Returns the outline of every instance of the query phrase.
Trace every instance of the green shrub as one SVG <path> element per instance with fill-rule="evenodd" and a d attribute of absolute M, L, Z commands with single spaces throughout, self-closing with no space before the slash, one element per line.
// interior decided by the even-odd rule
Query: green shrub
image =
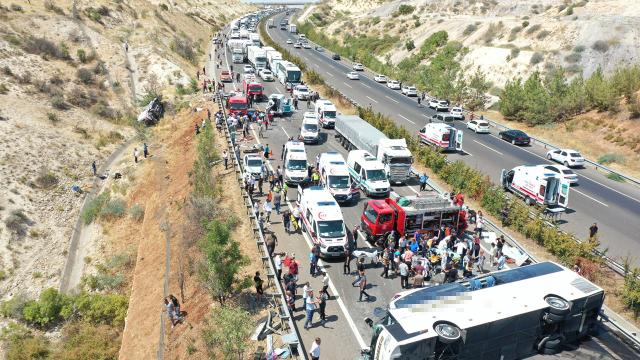
<path fill-rule="evenodd" d="M 51 352 L 48 340 L 44 336 L 32 333 L 33 331 L 20 324 L 9 322 L 6 327 L 2 329 L 2 335 L 1 337 L 4 342 L 5 347 L 5 358 L 8 360 L 20 360 L 43 359 L 48 358 Z"/>
<path fill-rule="evenodd" d="M 0 86 L 0 94 L 7 94 L 9 90 L 7 86 L 5 85 L 7 84 L 1 83 Z"/>
<path fill-rule="evenodd" d="M 118 329 L 113 326 L 103 325 L 95 325 L 81 321 L 70 323 L 63 328 L 60 346 L 55 352 L 53 358 L 57 360 L 70 359 L 95 359 L 100 360 L 117 359 L 121 341 Z"/>
<path fill-rule="evenodd" d="M 596 40 L 592 45 L 592 49 L 599 52 L 603 53 L 607 52 L 609 48 L 609 44 L 605 41 L 601 40 Z"/>
<path fill-rule="evenodd" d="M 57 124 L 60 120 L 56 113 L 48 112 L 47 115 L 48 120 L 53 124 Z"/>
<path fill-rule="evenodd" d="M 573 51 L 576 53 L 580 53 L 584 52 L 585 48 L 586 50 L 585 46 L 581 45 L 578 45 L 574 47 Z"/>
<path fill-rule="evenodd" d="M 105 204 L 109 201 L 110 197 L 110 192 L 106 191 L 94 198 L 88 202 L 81 215 L 84 223 L 87 225 L 94 221 L 101 212 Z"/>
<path fill-rule="evenodd" d="M 537 24 L 530 27 L 526 30 L 526 34 L 530 35 L 539 30 L 540 30 L 541 26 L 540 24 Z"/>
<path fill-rule="evenodd" d="M 490 24 L 486 31 L 483 35 L 482 38 L 485 44 L 490 44 L 499 33 L 500 32 L 502 28 L 502 24 L 500 23 L 496 23 L 498 24 L 491 23 L 493 24 Z"/>
<path fill-rule="evenodd" d="M 74 298 L 74 307 L 83 320 L 93 324 L 99 324 L 120 325 L 124 324 L 125 319 L 128 307 L 128 299 L 126 295 L 116 294 L 96 294 L 82 293 Z"/>
<path fill-rule="evenodd" d="M 129 213 L 131 217 L 132 218 L 136 221 L 141 221 L 144 217 L 145 212 L 144 207 L 139 204 L 135 204 L 129 209 Z"/>
<path fill-rule="evenodd" d="M 523 22 L 521 27 L 524 28 L 525 28 L 530 25 L 529 21 L 523 21 Z"/>
<path fill-rule="evenodd" d="M 408 52 L 409 51 L 413 51 L 411 50 L 415 49 L 415 45 L 413 41 L 414 40 L 408 40 L 407 42 L 406 40 L 405 46 Z"/>
<path fill-rule="evenodd" d="M 510 59 L 514 59 L 518 57 L 520 52 L 520 49 L 517 47 L 515 47 L 511 49 L 510 54 Z"/>
<path fill-rule="evenodd" d="M 0 303 L 0 315 L 6 318 L 14 318 L 12 319 L 22 320 L 22 313 L 25 306 L 28 300 L 26 296 L 22 293 L 18 293 L 8 300 Z"/>
<path fill-rule="evenodd" d="M 65 295 L 50 287 L 42 292 L 38 300 L 27 301 L 24 306 L 23 311 L 23 319 L 29 323 L 43 327 L 47 327 L 58 323 L 70 315 L 71 302 L 69 298 Z"/>
<path fill-rule="evenodd" d="M 51 11 L 59 15 L 64 15 L 64 10 L 60 7 L 56 5 L 55 4 L 52 0 L 46 0 L 44 4 L 45 8 L 47 11 Z"/>
<path fill-rule="evenodd" d="M 83 288 L 87 289 L 91 291 L 105 291 L 117 290 L 123 285 L 125 280 L 124 275 L 120 273 L 114 274 L 106 272 L 100 271 L 96 274 L 92 274 L 83 276 L 81 283 Z"/>
<path fill-rule="evenodd" d="M 185 37 L 175 36 L 171 44 L 171 49 L 183 58 L 193 64 L 197 61 L 197 52 L 195 43 L 189 38 Z"/>
<path fill-rule="evenodd" d="M 84 64 L 85 63 L 87 62 L 87 57 L 86 53 L 84 49 L 80 48 L 79 50 L 78 48 L 76 53 L 79 61 Z"/>
<path fill-rule="evenodd" d="M 612 172 L 613 173 L 609 173 L 607 176 L 608 179 L 618 182 L 625 182 L 625 178 L 620 175 L 620 174 Z"/>
<path fill-rule="evenodd" d="M 27 216 L 22 209 L 16 209 L 11 211 L 10 215 L 5 219 L 5 225 L 8 230 L 13 234 L 18 236 L 22 236 L 26 235 L 26 231 L 31 221 Z"/>
<path fill-rule="evenodd" d="M 93 83 L 94 81 L 94 76 L 93 72 L 86 68 L 81 68 L 77 70 L 76 75 L 77 77 L 83 84 L 88 85 Z"/>
<path fill-rule="evenodd" d="M 208 350 L 213 358 L 213 354 L 220 352 L 223 354 L 225 359 L 237 358 L 238 354 L 242 354 L 249 349 L 248 339 L 253 327 L 251 316 L 247 311 L 237 306 L 231 305 L 227 306 L 212 308 L 211 317 L 203 331 L 202 335 Z"/>
<path fill-rule="evenodd" d="M 126 206 L 125 202 L 121 199 L 111 199 L 103 206 L 100 212 L 100 217 L 104 219 L 109 219 L 107 220 L 123 217 L 126 212 Z"/>
<path fill-rule="evenodd" d="M 574 52 L 566 56 L 565 57 L 564 59 L 569 63 L 576 63 L 580 61 L 582 56 L 580 52 Z"/>
<path fill-rule="evenodd" d="M 46 58 L 49 57 L 60 59 L 65 59 L 65 54 L 63 50 L 57 45 L 51 41 L 43 37 L 29 36 L 22 44 L 23 50 L 29 53 L 40 55 Z"/>
<path fill-rule="evenodd" d="M 610 153 L 603 155 L 598 158 L 598 163 L 605 165 L 607 164 L 614 163 L 624 164 L 625 160 L 624 156 L 617 154 Z"/>
<path fill-rule="evenodd" d="M 415 7 L 410 5 L 402 4 L 401 4 L 398 9 L 397 12 L 398 15 L 407 15 L 413 13 L 415 9 Z"/>
<path fill-rule="evenodd" d="M 57 185 L 59 181 L 59 180 L 55 174 L 49 171 L 41 171 L 35 180 L 35 183 L 41 188 L 49 189 Z"/>
<path fill-rule="evenodd" d="M 631 271 L 627 270 L 625 277 L 625 282 L 623 287 L 620 292 L 620 294 L 625 304 L 629 309 L 633 311 L 635 317 L 637 318 L 640 314 L 640 280 L 637 279 L 640 275 L 640 269 L 636 268 Z"/>
<path fill-rule="evenodd" d="M 536 37 L 538 40 L 542 40 L 547 37 L 550 33 L 551 32 L 547 30 L 543 30 L 539 32 Z"/>

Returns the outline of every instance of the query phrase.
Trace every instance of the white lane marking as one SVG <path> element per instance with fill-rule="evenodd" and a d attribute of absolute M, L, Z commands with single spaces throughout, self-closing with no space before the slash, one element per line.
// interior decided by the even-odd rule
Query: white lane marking
<path fill-rule="evenodd" d="M 415 122 L 411 120 L 400 114 L 398 114 L 398 116 L 411 123 L 415 125 Z"/>
<path fill-rule="evenodd" d="M 425 114 L 422 114 L 422 116 L 429 118 L 429 115 Z"/>
<path fill-rule="evenodd" d="M 364 83 L 361 83 L 362 85 L 366 87 L 371 89 L 372 88 L 368 85 Z"/>
<path fill-rule="evenodd" d="M 284 127 L 281 126 L 281 128 L 285 134 L 288 140 L 289 136 L 290 137 L 286 130 L 285 131 Z"/>
<path fill-rule="evenodd" d="M 398 103 L 400 102 L 386 95 L 385 96 L 386 98 L 397 103 Z"/>
<path fill-rule="evenodd" d="M 347 321 L 361 348 L 368 347 L 364 340 L 362 336 L 357 328 L 353 319 L 350 315 L 344 302 L 339 294 L 340 294 L 329 276 L 329 286 L 337 302 Z M 305 232 L 301 231 L 310 250 L 313 245 Z M 256 134 L 255 130 L 252 126 L 252 131 L 257 143 L 261 144 L 260 140 Z M 269 169 L 273 172 L 274 170 L 271 164 L 271 159 L 266 160 Z M 286 203 L 290 210 L 293 210 L 291 203 L 287 198 Z M 318 264 L 324 268 L 322 260 L 318 260 Z"/>
<path fill-rule="evenodd" d="M 302 57 L 308 62 L 311 61 L 305 56 Z"/>
<path fill-rule="evenodd" d="M 606 207 L 610 207 L 608 205 L 590 196 L 579 190 L 575 189 L 572 189 L 570 190 L 578 193 L 600 204 Z"/>
<path fill-rule="evenodd" d="M 353 87 L 345 82 L 343 82 L 344 85 L 350 88 L 351 88 Z"/>
<path fill-rule="evenodd" d="M 326 72 L 326 74 L 332 76 L 330 77 L 334 77 L 334 75 L 332 73 L 328 72 Z"/>
<path fill-rule="evenodd" d="M 368 96 L 366 96 L 368 99 L 376 103 L 378 103 L 378 101 Z"/>
<path fill-rule="evenodd" d="M 640 203 L 640 200 L 622 192 L 602 183 L 591 178 L 585 175 L 575 173 L 579 176 L 581 176 L 591 181 L 623 196 Z M 557 164 L 553 161 L 550 161 L 545 157 L 528 150 L 522 147 L 516 145 L 510 144 L 513 146 L 521 150 L 529 153 L 544 160 L 549 163 L 553 164 Z M 499 139 L 500 138 L 496 135 L 492 134 L 490 135 L 493 136 Z"/>
<path fill-rule="evenodd" d="M 492 148 L 476 140 L 472 140 L 476 143 L 490 150 L 499 154 L 500 155 L 505 155 L 499 151 Z"/>

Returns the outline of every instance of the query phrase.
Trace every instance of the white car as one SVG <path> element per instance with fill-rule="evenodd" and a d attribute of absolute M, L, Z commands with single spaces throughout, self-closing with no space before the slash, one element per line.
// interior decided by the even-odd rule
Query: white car
<path fill-rule="evenodd" d="M 308 112 L 304 112 L 303 117 L 303 122 L 308 119 L 316 119 L 317 121 L 317 114 L 315 112 L 311 111 L 306 111 Z"/>
<path fill-rule="evenodd" d="M 262 157 L 258 154 L 246 154 L 244 157 L 244 162 L 243 162 L 245 173 L 251 174 L 254 178 L 258 179 L 262 173 L 263 167 L 263 162 Z"/>
<path fill-rule="evenodd" d="M 302 43 L 303 48 L 306 49 L 311 49 L 311 45 L 307 42 L 303 42 L 305 43 Z"/>
<path fill-rule="evenodd" d="M 364 71 L 364 67 L 361 63 L 357 63 L 353 65 L 352 68 L 355 71 Z"/>
<path fill-rule="evenodd" d="M 387 82 L 387 78 L 386 76 L 381 74 L 378 74 L 374 76 L 374 81 L 375 81 L 379 83 L 385 83 Z"/>
<path fill-rule="evenodd" d="M 310 92 L 307 86 L 305 85 L 297 85 L 293 88 L 293 92 L 292 95 L 300 100 L 304 100 L 308 99 Z"/>
<path fill-rule="evenodd" d="M 259 74 L 260 78 L 264 81 L 274 81 L 273 73 L 270 70 L 266 69 L 261 69 L 259 72 Z"/>
<path fill-rule="evenodd" d="M 578 152 L 574 150 L 568 149 L 558 149 L 549 151 L 546 155 L 547 159 L 555 161 L 563 164 L 567 167 L 580 167 L 584 166 L 585 160 L 583 156 Z"/>
<path fill-rule="evenodd" d="M 444 100 L 431 99 L 429 102 L 429 107 L 432 108 L 437 111 L 448 111 L 449 107 L 448 106 L 448 102 Z"/>
<path fill-rule="evenodd" d="M 288 44 L 293 44 L 293 41 L 291 39 L 287 39 L 286 42 Z"/>
<path fill-rule="evenodd" d="M 410 97 L 414 97 L 417 96 L 417 89 L 413 86 L 409 86 L 405 85 L 403 86 L 402 87 L 402 91 L 401 89 L 402 94 Z"/>
<path fill-rule="evenodd" d="M 395 80 L 392 80 L 387 82 L 387 87 L 394 90 L 399 90 L 401 89 L 401 85 L 399 81 Z"/>
<path fill-rule="evenodd" d="M 352 71 L 352 72 L 347 73 L 347 77 L 352 80 L 358 80 L 359 78 L 359 76 L 357 72 Z"/>
<path fill-rule="evenodd" d="M 254 70 L 252 66 L 250 65 L 244 65 L 243 69 L 244 73 L 252 73 L 253 75 L 254 71 Z"/>
<path fill-rule="evenodd" d="M 467 123 L 467 128 L 474 131 L 476 133 L 490 133 L 490 130 L 489 123 L 483 120 L 472 120 Z"/>
<path fill-rule="evenodd" d="M 456 120 L 464 120 L 465 118 L 463 110 L 461 107 L 452 107 L 450 111 L 451 115 L 453 115 Z"/>
<path fill-rule="evenodd" d="M 572 170 L 565 166 L 561 165 L 546 165 L 545 169 L 559 175 L 566 180 L 571 184 L 577 184 L 578 182 L 578 176 Z"/>
<path fill-rule="evenodd" d="M 302 46 L 303 45 L 299 42 L 297 42 L 294 44 L 294 48 L 301 48 Z"/>

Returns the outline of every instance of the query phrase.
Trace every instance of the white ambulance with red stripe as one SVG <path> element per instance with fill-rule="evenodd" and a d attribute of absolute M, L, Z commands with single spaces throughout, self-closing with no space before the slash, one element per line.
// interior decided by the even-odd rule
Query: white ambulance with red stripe
<path fill-rule="evenodd" d="M 319 244 L 320 248 L 320 256 L 324 258 L 331 257 L 342 257 L 345 253 L 345 247 L 347 243 L 347 232 L 341 209 L 334 197 L 329 191 L 320 186 L 314 186 L 305 188 L 298 186 L 298 203 L 300 207 L 301 217 L 303 223 L 302 227 L 308 234 L 314 244 Z"/>
<path fill-rule="evenodd" d="M 566 208 L 568 204 L 570 185 L 569 181 L 563 178 L 557 174 L 545 168 L 545 165 L 522 165 L 509 170 L 502 169 L 501 174 L 501 183 L 503 188 L 523 198 L 527 205 L 539 204 L 550 207 L 559 207 Z"/>
<path fill-rule="evenodd" d="M 419 132 L 420 139 L 423 143 L 434 146 L 443 150 L 444 151 L 461 151 L 462 147 L 463 131 L 455 128 L 454 127 L 444 123 L 427 123 Z"/>
<path fill-rule="evenodd" d="M 321 153 L 319 156 L 318 167 L 320 174 L 320 182 L 334 197 L 340 204 L 352 200 L 353 196 L 353 192 L 351 179 L 348 167 L 342 155 L 335 151 Z"/>

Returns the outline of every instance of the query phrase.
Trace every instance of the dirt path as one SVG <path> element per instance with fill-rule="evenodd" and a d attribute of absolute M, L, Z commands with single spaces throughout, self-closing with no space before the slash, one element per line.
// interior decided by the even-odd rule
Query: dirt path
<path fill-rule="evenodd" d="M 74 291 L 80 283 L 82 276 L 85 264 L 84 260 L 87 254 L 92 239 L 99 235 L 100 226 L 96 224 L 92 224 L 84 226 L 81 216 L 85 208 L 94 197 L 102 191 L 107 183 L 107 181 L 96 177 L 93 183 L 92 190 L 85 198 L 78 218 L 74 227 L 68 252 L 67 260 L 60 283 L 59 291 L 67 293 Z M 127 51 L 123 48 L 126 66 L 130 73 L 132 98 L 134 105 L 138 94 L 138 69 L 134 58 L 130 51 Z M 98 169 L 98 174 L 106 174 L 113 167 L 116 161 L 120 159 L 125 150 L 129 148 L 138 139 L 134 137 L 122 145 L 113 153 L 107 159 Z M 79 26 L 85 35 L 87 33 L 83 23 L 79 21 Z M 88 35 L 87 39 L 92 39 Z"/>

